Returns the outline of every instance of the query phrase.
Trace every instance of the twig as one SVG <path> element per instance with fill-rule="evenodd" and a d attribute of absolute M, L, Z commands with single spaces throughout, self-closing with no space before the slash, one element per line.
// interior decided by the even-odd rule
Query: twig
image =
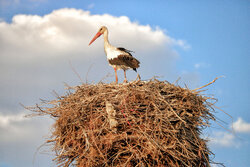
<path fill-rule="evenodd" d="M 193 89 L 192 91 L 196 91 L 203 88 L 208 86 L 213 83 L 218 79 L 226 76 L 219 76 L 220 77 L 216 77 L 214 80 L 207 84 L 198 88 Z"/>
<path fill-rule="evenodd" d="M 86 74 L 86 78 L 85 78 L 87 85 L 88 83 L 88 75 L 93 65 L 93 62 L 89 67 L 87 73 Z"/>
<path fill-rule="evenodd" d="M 77 76 L 80 80 L 81 82 L 82 84 L 83 82 L 83 80 L 82 79 L 75 69 L 72 65 L 71 61 L 69 59 L 69 62 L 70 66 L 73 71 Z"/>

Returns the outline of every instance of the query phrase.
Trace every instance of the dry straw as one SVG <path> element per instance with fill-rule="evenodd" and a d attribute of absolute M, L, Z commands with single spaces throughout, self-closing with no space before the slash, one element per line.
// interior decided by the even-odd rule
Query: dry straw
<path fill-rule="evenodd" d="M 209 120 L 215 120 L 213 105 L 213 99 L 200 95 L 199 89 L 192 90 L 154 79 L 155 80 L 135 82 L 124 84 L 108 84 L 100 83 L 95 85 L 85 84 L 75 87 L 73 93 L 69 92 L 64 96 L 60 96 L 55 100 L 50 101 L 34 107 L 28 107 L 28 109 L 33 111 L 35 115 L 49 115 L 55 119 L 51 139 L 46 142 L 53 145 L 53 149 L 56 153 L 55 160 L 59 166 L 66 166 L 75 165 L 80 167 L 123 166 L 136 166 L 140 167 L 155 166 L 168 166 L 173 167 L 184 166 L 189 167 L 210 166 L 210 159 L 211 151 L 208 149 L 206 141 L 200 137 L 201 130 L 209 125 Z"/>

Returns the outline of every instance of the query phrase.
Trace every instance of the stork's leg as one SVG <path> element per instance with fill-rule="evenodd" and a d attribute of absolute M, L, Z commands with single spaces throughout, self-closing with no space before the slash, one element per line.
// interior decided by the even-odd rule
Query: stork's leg
<path fill-rule="evenodd" d="M 124 70 L 124 83 L 127 83 L 126 72 L 126 70 Z"/>
<path fill-rule="evenodd" d="M 138 79 L 139 82 L 141 79 L 140 75 L 137 73 L 137 76 L 136 81 Z"/>
<path fill-rule="evenodd" d="M 118 69 L 114 68 L 116 80 L 116 85 L 118 83 L 117 70 Z"/>

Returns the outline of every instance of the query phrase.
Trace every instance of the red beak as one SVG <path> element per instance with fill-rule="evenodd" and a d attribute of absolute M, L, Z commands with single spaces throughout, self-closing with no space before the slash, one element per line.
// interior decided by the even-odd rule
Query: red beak
<path fill-rule="evenodd" d="M 96 39 L 102 35 L 102 33 L 98 32 L 95 36 L 90 42 L 89 45 L 91 45 Z"/>

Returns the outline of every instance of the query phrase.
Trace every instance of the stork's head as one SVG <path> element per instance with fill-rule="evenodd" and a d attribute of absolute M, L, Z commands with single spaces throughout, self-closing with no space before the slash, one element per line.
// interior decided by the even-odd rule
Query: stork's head
<path fill-rule="evenodd" d="M 107 31 L 107 28 L 104 26 L 102 26 L 94 37 L 90 42 L 89 45 L 90 45 L 99 37 L 103 34 L 105 33 L 103 32 Z"/>

